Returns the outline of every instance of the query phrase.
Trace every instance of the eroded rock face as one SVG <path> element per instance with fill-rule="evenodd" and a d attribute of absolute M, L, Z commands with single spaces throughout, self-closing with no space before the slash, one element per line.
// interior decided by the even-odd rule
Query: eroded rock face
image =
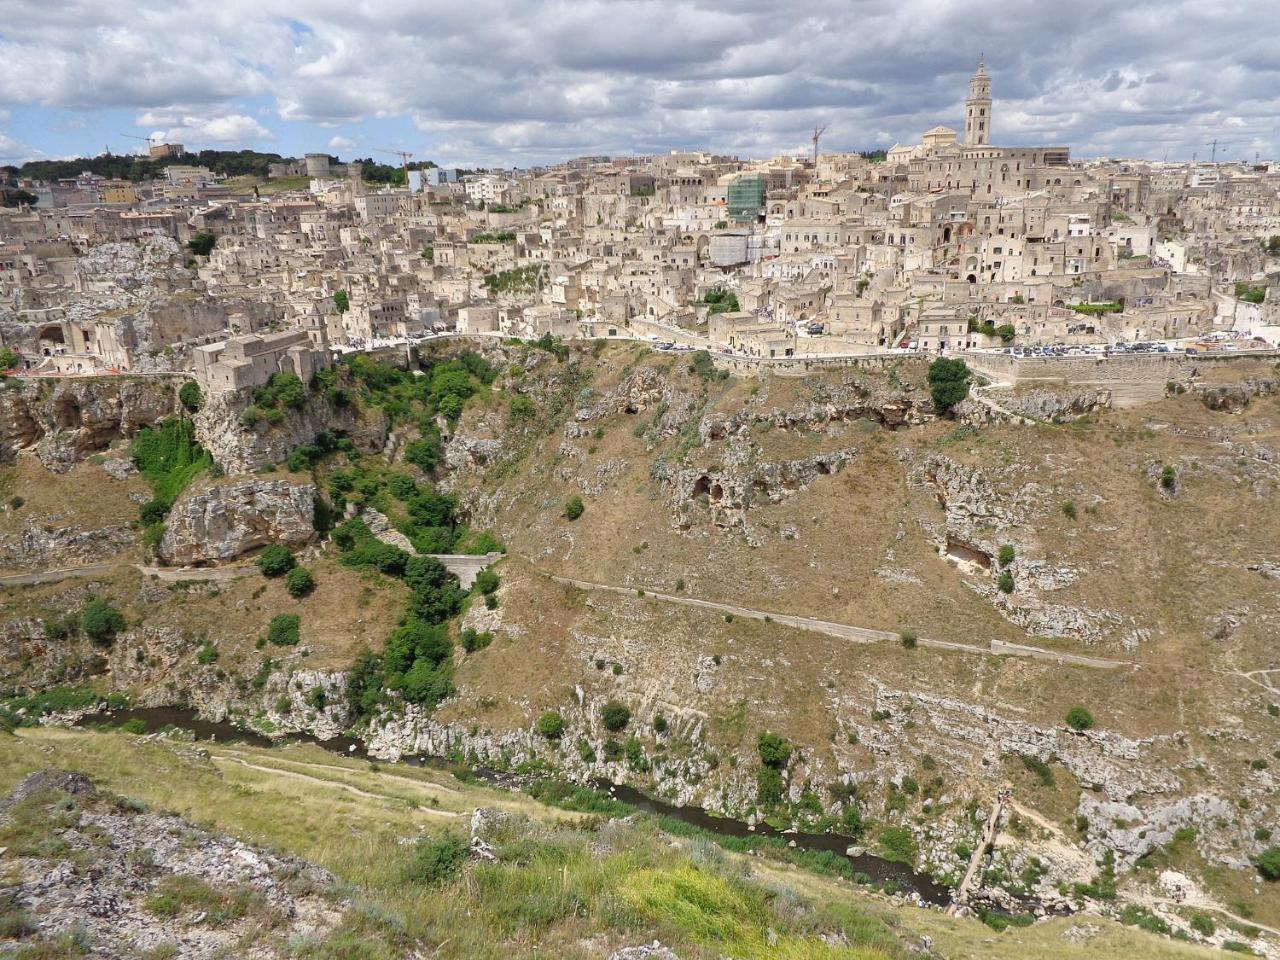
<path fill-rule="evenodd" d="M 269 544 L 278 543 L 293 547 L 302 546 L 314 538 L 315 485 L 308 483 L 294 483 L 287 480 L 252 479 L 185 494 L 171 509 L 159 548 L 160 559 L 173 564 L 194 564 L 223 562 Z"/>
<path fill-rule="evenodd" d="M 62 473 L 90 455 L 107 449 L 112 443 L 132 438 L 142 427 L 156 424 L 177 412 L 177 380 L 166 377 L 133 378 L 125 376 L 28 382 L 0 390 L 0 462 L 12 459 L 19 450 L 32 449 L 45 468 Z"/>
<path fill-rule="evenodd" d="M 610 417 L 619 413 L 636 416 L 644 415 L 652 420 L 651 432 L 654 437 L 674 436 L 694 415 L 695 398 L 693 394 L 677 386 L 660 370 L 650 367 L 643 367 L 626 376 L 613 390 L 593 403 L 581 406 L 574 412 L 574 422 L 582 424 Z"/>
<path fill-rule="evenodd" d="M 820 453 L 802 459 L 754 462 L 748 457 L 746 462 L 713 467 L 679 466 L 660 461 L 654 466 L 653 477 L 671 488 L 671 503 L 676 512 L 678 525 L 684 529 L 693 525 L 698 507 L 710 508 L 714 523 L 724 527 L 745 527 L 745 514 L 753 504 L 778 503 L 790 495 L 806 489 L 816 478 L 838 472 L 855 459 L 858 450 L 848 448 Z"/>
<path fill-rule="evenodd" d="M 1208 409 L 1231 413 L 1242 411 L 1254 398 L 1269 396 L 1280 391 L 1280 381 L 1270 378 L 1251 378 L 1240 383 L 1220 384 L 1192 384 L 1192 391 Z"/>
<path fill-rule="evenodd" d="M 385 415 L 375 407 L 363 412 L 352 406 L 337 406 L 315 393 L 310 394 L 302 410 L 286 410 L 280 422 L 275 424 L 263 422 L 251 427 L 241 424 L 240 417 L 253 400 L 248 391 L 210 395 L 194 418 L 196 438 L 228 475 L 237 476 L 282 463 L 295 447 L 311 442 L 325 430 L 347 435 L 364 453 L 380 452 L 387 443 L 389 424 Z"/>
<path fill-rule="evenodd" d="M 1111 391 L 1082 388 L 1071 388 L 1056 390 L 1040 389 L 1014 394 L 998 391 L 990 391 L 987 397 L 1012 413 L 1033 419 L 1052 422 L 1069 422 L 1093 412 L 1112 408 Z"/>

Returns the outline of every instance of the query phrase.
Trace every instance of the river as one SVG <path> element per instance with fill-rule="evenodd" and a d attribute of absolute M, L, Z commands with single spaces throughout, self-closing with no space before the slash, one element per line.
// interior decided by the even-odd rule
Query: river
<path fill-rule="evenodd" d="M 699 807 L 669 805 L 632 787 L 605 781 L 595 781 L 592 785 L 620 801 L 643 812 L 670 817 L 709 833 L 736 838 L 775 837 L 802 850 L 831 852 L 848 860 L 854 870 L 867 876 L 876 885 L 892 885 L 900 891 L 918 896 L 921 901 L 943 907 L 951 902 L 950 890 L 923 873 L 916 872 L 906 865 L 864 853 L 850 855 L 847 850 L 860 844 L 857 839 L 833 834 L 815 834 L 781 831 L 763 823 L 753 826 L 740 821 L 714 815 Z M 303 733 L 274 738 L 227 723 L 202 720 L 193 711 L 170 707 L 113 710 L 85 716 L 78 722 L 80 726 L 114 728 L 130 720 L 140 720 L 149 734 L 173 727 L 192 732 L 197 739 L 229 743 L 234 742 L 266 748 L 288 743 L 312 744 L 339 755 L 370 760 L 362 742 L 346 736 L 322 741 Z M 500 787 L 517 790 L 522 778 L 478 767 L 473 772 L 480 778 Z M 415 766 L 440 760 L 433 757 L 406 757 L 400 761 Z"/>

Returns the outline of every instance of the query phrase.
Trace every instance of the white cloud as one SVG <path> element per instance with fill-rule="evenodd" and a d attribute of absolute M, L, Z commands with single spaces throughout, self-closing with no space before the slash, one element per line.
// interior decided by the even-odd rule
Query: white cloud
<path fill-rule="evenodd" d="M 352 150 L 356 148 L 358 144 L 356 140 L 348 137 L 335 135 L 328 142 L 328 146 L 334 150 Z"/>
<path fill-rule="evenodd" d="M 967 79 L 981 50 L 994 78 L 997 141 L 1068 143 L 1078 152 L 1189 156 L 1222 132 L 1257 131 L 1264 151 L 1280 152 L 1280 100 L 1274 94 L 1280 64 L 1280 4 L 1222 0 L 1209 4 L 1178 0 L 1077 0 L 1069 4 L 1023 4 L 1012 10 L 1005 0 L 570 0 L 471 0 L 466 4 L 405 4 L 399 0 L 254 0 L 137 0 L 115 5 L 88 0 L 4 0 L 7 15 L 0 41 L 0 96 L 6 104 L 40 104 L 65 108 L 128 108 L 170 119 L 143 125 L 196 142 L 263 141 L 271 133 L 248 117 L 268 101 L 281 121 L 345 127 L 330 146 L 353 139 L 366 118 L 408 118 L 434 140 L 424 154 L 446 162 L 527 162 L 584 151 L 618 153 L 702 146 L 758 156 L 805 143 L 813 125 L 829 124 L 824 143 L 831 149 L 858 149 L 914 140 L 936 122 L 959 127 Z"/>
<path fill-rule="evenodd" d="M 213 144 L 220 145 L 249 144 L 272 139 L 274 134 L 252 117 L 242 114 L 200 115 L 171 108 L 141 113 L 136 120 L 137 126 L 153 128 L 147 135 L 154 139 L 187 144 Z"/>

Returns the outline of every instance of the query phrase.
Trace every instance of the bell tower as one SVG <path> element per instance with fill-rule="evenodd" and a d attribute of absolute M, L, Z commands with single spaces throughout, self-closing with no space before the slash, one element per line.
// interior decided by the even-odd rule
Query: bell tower
<path fill-rule="evenodd" d="M 966 104 L 964 145 L 969 146 L 989 145 L 992 120 L 991 82 L 982 60 L 979 64 L 976 73 L 970 78 L 969 93 Z"/>

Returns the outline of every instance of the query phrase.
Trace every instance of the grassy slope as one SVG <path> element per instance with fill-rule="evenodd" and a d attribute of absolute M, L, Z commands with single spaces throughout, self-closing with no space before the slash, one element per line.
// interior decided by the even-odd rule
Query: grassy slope
<path fill-rule="evenodd" d="M 997 935 L 977 922 L 901 907 L 837 881 L 656 834 L 648 823 L 609 823 L 544 808 L 524 798 L 460 782 L 440 773 L 399 767 L 376 770 L 308 747 L 261 751 L 233 745 L 192 746 L 104 733 L 43 729 L 0 738 L 0 788 L 7 790 L 28 771 L 52 766 L 85 771 L 104 788 L 183 815 L 194 822 L 318 862 L 353 886 L 356 917 L 333 943 L 301 952 L 300 956 L 389 958 L 417 939 L 438 957 L 602 957 L 620 945 L 663 939 L 684 957 L 874 958 L 909 957 L 907 946 L 926 933 L 949 958 L 1206 957 L 1212 954 L 1097 920 L 1101 934 L 1082 947 L 1061 937 L 1071 921 L 1055 920 Z M 473 867 L 440 891 L 403 881 L 413 851 L 403 838 L 464 830 L 468 813 L 482 804 L 533 818 L 522 839 L 508 838 L 499 848 L 520 863 Z M 816 935 L 839 929 L 850 938 L 847 948 L 827 948 Z"/>

